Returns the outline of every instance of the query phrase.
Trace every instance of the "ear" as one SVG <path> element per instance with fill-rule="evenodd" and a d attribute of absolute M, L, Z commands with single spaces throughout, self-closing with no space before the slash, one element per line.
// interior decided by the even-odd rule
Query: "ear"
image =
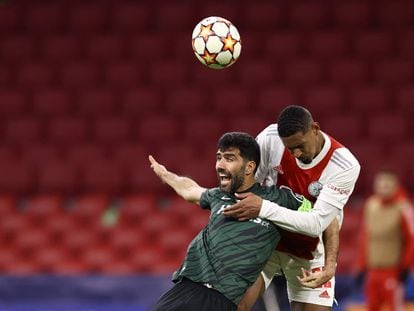
<path fill-rule="evenodd" d="M 256 163 L 253 161 L 248 161 L 246 166 L 245 173 L 251 175 L 249 174 L 253 174 L 256 167 Z"/>
<path fill-rule="evenodd" d="M 320 126 L 318 122 L 312 122 L 312 123 L 311 127 L 313 131 L 315 131 L 316 134 L 319 130 L 320 132 Z"/>

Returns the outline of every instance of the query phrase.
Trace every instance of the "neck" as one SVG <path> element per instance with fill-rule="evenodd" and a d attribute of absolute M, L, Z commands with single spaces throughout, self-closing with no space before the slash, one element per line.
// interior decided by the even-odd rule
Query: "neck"
<path fill-rule="evenodd" d="M 323 134 L 319 131 L 317 138 L 318 144 L 318 149 L 315 155 L 315 157 L 320 153 L 323 147 L 325 142 L 325 138 Z"/>
<path fill-rule="evenodd" d="M 245 184 L 244 182 L 243 185 L 237 189 L 237 192 L 243 192 L 249 189 L 256 183 L 255 179 L 248 179 L 250 180 L 245 180 Z"/>

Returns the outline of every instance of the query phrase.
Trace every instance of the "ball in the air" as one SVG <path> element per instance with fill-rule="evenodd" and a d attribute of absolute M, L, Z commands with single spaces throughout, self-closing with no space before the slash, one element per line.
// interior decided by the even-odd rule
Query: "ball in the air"
<path fill-rule="evenodd" d="M 195 27 L 192 34 L 192 47 L 196 57 L 203 64 L 214 69 L 222 69 L 230 66 L 239 58 L 241 50 L 241 40 L 240 35 L 236 27 L 231 22 L 224 18 L 213 16 L 205 18 L 198 23 Z"/>

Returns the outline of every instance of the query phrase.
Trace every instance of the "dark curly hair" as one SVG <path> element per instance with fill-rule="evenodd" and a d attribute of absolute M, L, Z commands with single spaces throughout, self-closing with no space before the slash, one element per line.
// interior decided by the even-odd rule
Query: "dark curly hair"
<path fill-rule="evenodd" d="M 278 132 L 280 137 L 288 137 L 295 134 L 299 132 L 305 133 L 309 130 L 313 120 L 311 113 L 305 108 L 301 106 L 294 105 L 290 105 L 283 109 L 279 115 L 277 123 L 278 123 Z"/>

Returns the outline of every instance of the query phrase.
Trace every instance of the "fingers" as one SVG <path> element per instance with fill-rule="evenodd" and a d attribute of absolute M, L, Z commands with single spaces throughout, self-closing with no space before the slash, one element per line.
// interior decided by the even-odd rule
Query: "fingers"
<path fill-rule="evenodd" d="M 249 196 L 250 195 L 251 195 L 250 191 L 249 193 L 235 193 L 235 196 L 240 199 L 243 199 Z"/>

